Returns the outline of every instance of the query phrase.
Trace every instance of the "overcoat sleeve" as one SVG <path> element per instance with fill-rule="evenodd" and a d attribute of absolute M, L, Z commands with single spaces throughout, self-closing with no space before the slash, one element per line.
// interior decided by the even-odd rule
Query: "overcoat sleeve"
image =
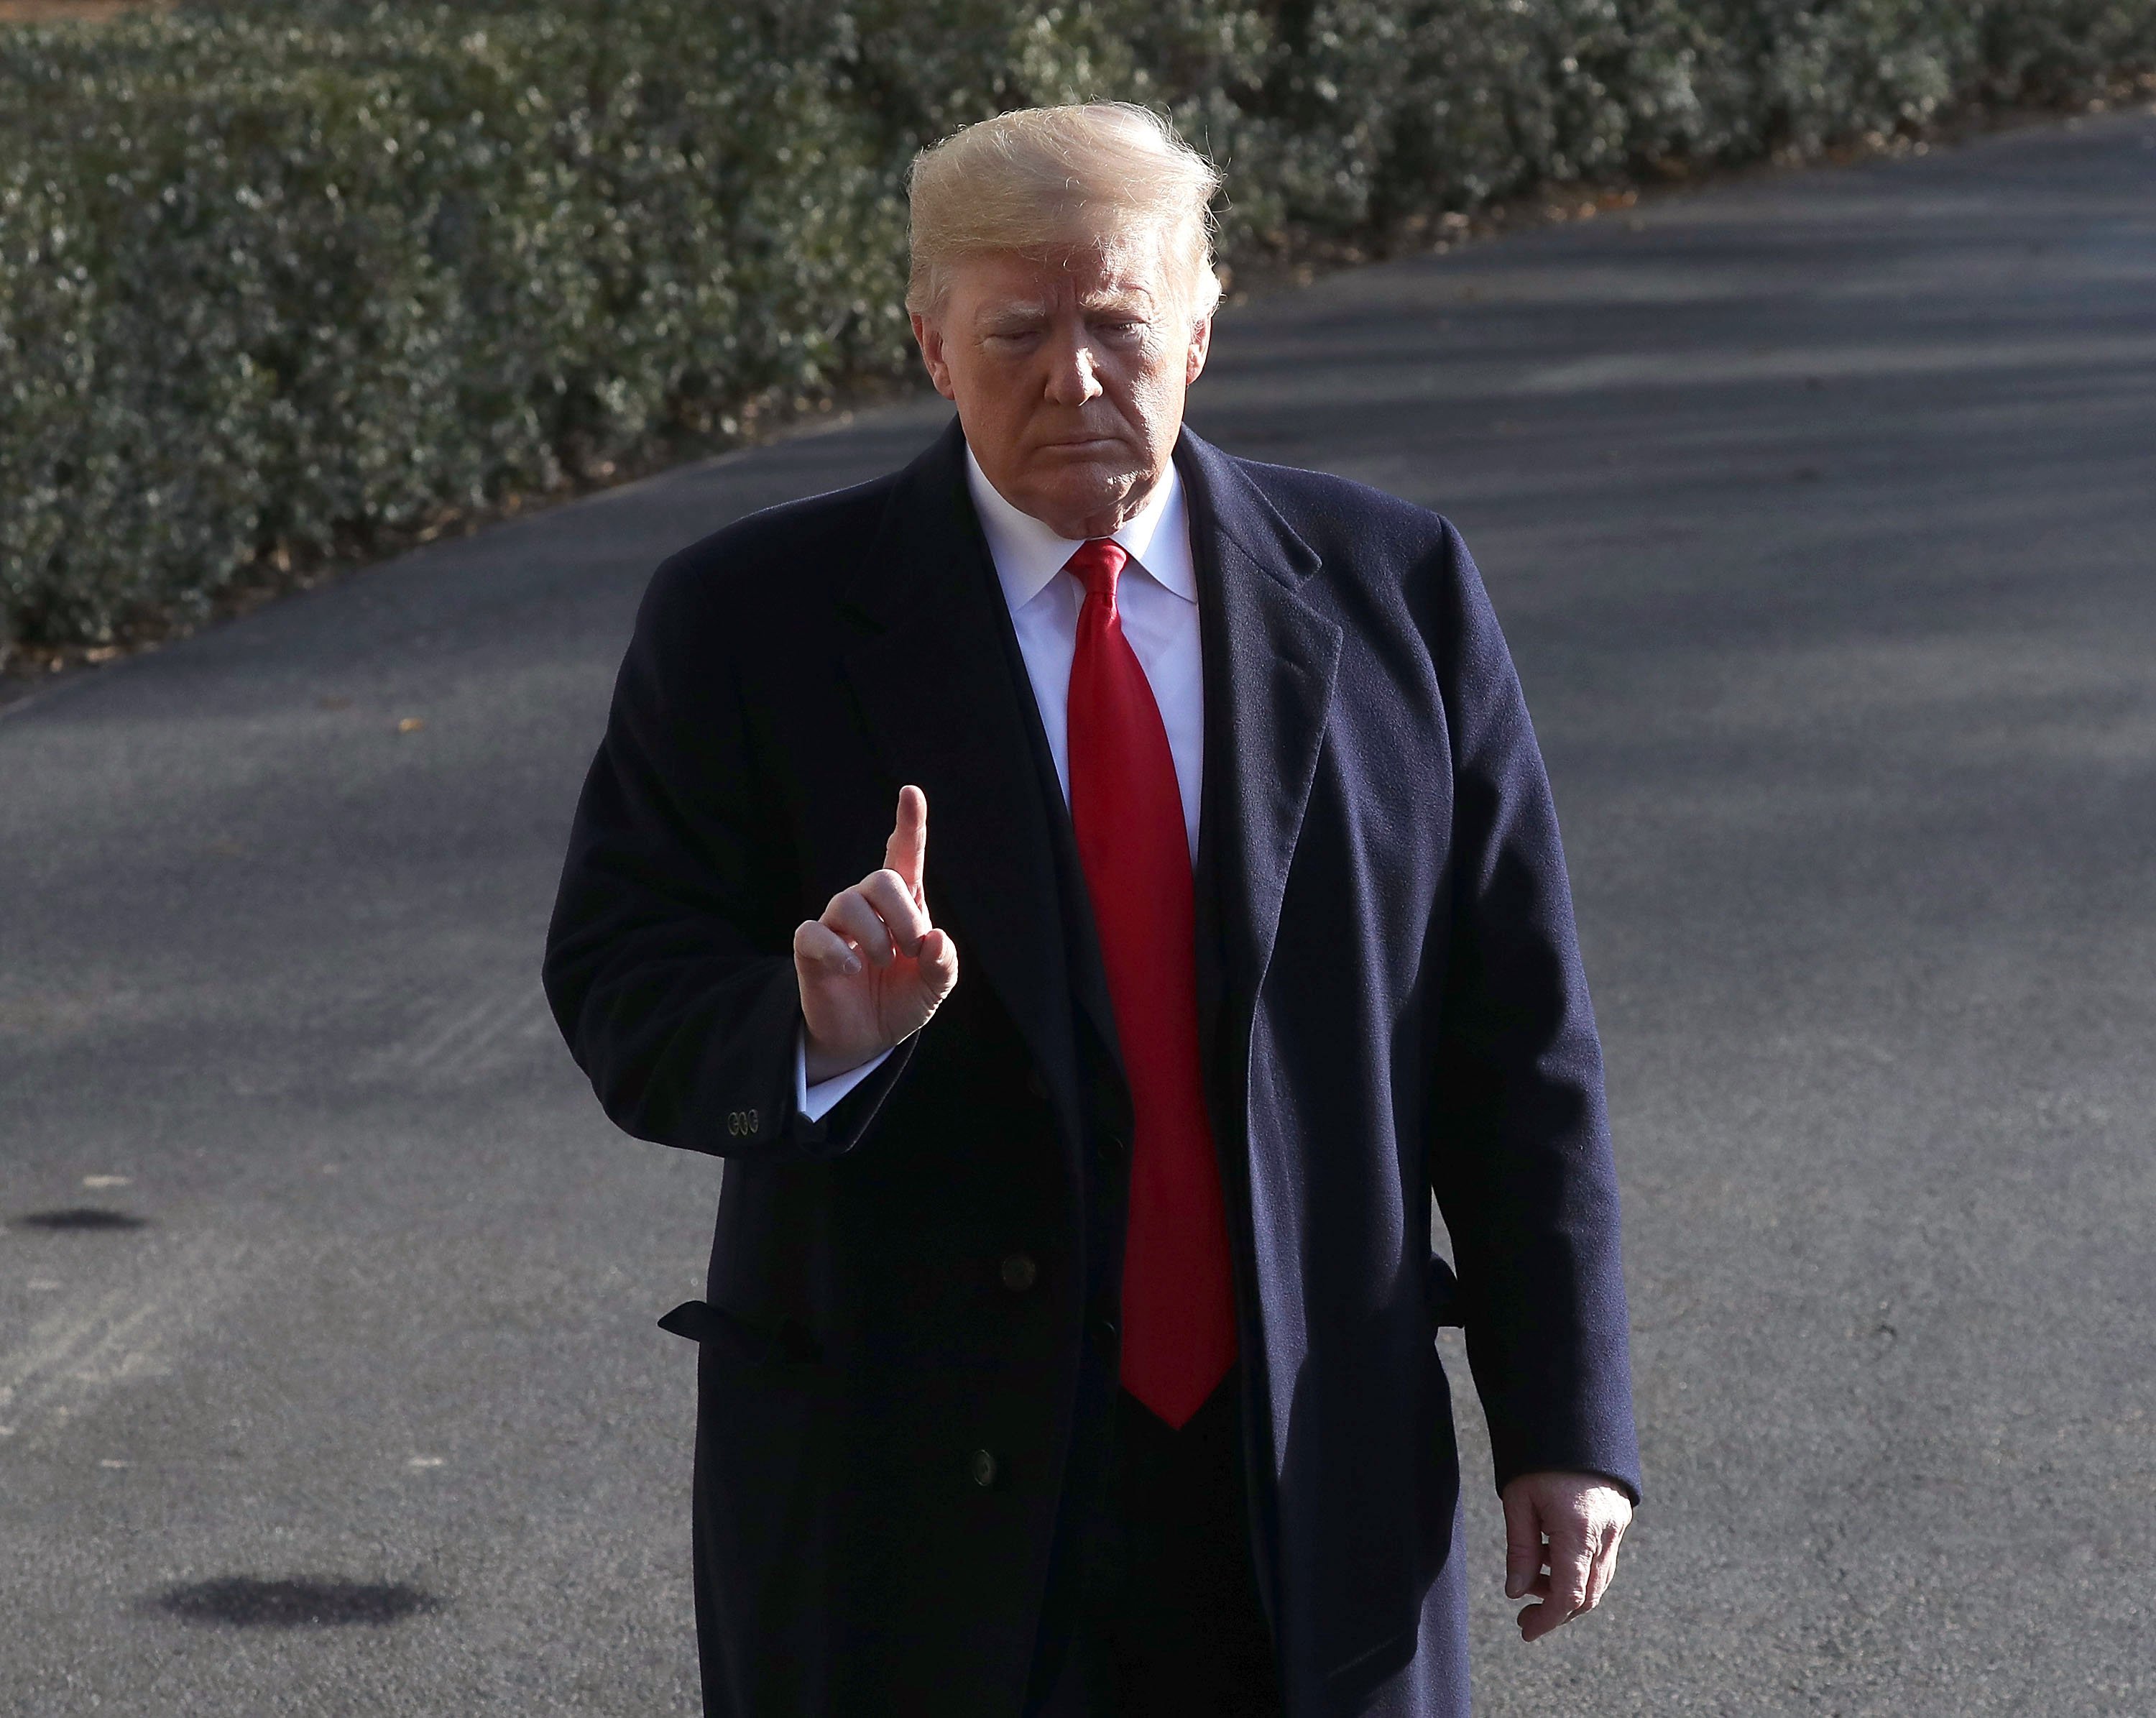
<path fill-rule="evenodd" d="M 796 1107 L 794 1057 L 801 1019 L 791 954 L 792 932 L 804 913 L 783 795 L 761 763 L 722 580 L 706 545 L 665 563 L 649 587 L 617 683 L 607 728 L 577 807 L 544 959 L 544 986 L 562 1034 L 611 1119 L 644 1139 L 724 1155 L 803 1159 L 834 1156 L 857 1144 L 911 1057 L 911 1039 L 819 1123 Z"/>
<path fill-rule="evenodd" d="M 1615 1182 L 1604 1092 L 1602 1057 L 1587 990 L 1549 784 L 1513 665 L 1476 568 L 1456 531 L 1445 524 L 1449 558 L 1437 643 L 1439 678 L 1450 728 L 1455 790 L 1445 975 L 1430 1062 L 1434 1075 L 1428 1147 L 1431 1184 L 1454 1246 L 1471 1363 L 1488 1422 L 1499 1488 L 1522 1473 L 1555 1469 L 1601 1473 L 1640 1495 Z"/>

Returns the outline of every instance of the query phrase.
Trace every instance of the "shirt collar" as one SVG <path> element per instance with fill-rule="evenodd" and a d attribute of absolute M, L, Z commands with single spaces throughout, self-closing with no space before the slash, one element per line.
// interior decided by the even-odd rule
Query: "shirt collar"
<path fill-rule="evenodd" d="M 966 455 L 968 483 L 1008 604 L 1014 612 L 1034 599 L 1061 571 L 1082 540 L 1061 538 L 1048 524 L 1019 510 L 1001 495 L 987 478 L 968 445 Z M 1188 543 L 1187 507 L 1179 476 L 1172 460 L 1138 513 L 1112 535 L 1137 565 L 1167 589 L 1194 604 L 1197 599 L 1196 581 Z"/>

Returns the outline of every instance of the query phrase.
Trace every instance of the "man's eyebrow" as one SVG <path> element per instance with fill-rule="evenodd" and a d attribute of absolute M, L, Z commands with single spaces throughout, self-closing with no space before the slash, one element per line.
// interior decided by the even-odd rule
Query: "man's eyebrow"
<path fill-rule="evenodd" d="M 1040 321 L 1051 314 L 1052 306 L 1044 301 L 1005 301 L 983 306 L 977 314 L 977 325 L 985 327 L 1015 325 Z"/>
<path fill-rule="evenodd" d="M 1152 294 L 1142 286 L 1132 285 L 1109 289 L 1081 295 L 1079 300 L 1080 309 L 1085 312 L 1122 311 L 1145 314 L 1151 312 L 1154 306 Z"/>

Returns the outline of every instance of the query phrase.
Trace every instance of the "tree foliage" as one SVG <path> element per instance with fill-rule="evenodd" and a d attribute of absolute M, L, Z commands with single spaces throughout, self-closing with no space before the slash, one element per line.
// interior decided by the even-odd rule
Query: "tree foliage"
<path fill-rule="evenodd" d="M 2119 72 L 2156 66 L 2156 0 L 1076 0 L 1037 8 L 974 0 L 518 0 L 425 7 L 286 0 L 226 10 L 148 13 L 107 24 L 0 29 L 0 640 L 93 643 L 200 615 L 223 585 L 264 558 L 362 550 L 455 511 L 488 507 L 740 430 L 744 414 L 905 369 L 903 168 L 921 143 L 1009 106 L 1108 95 L 1160 105 L 1227 169 L 1221 239 L 1228 261 L 1320 239 L 1378 247 L 1420 224 L 1553 180 L 1620 181 L 1671 162 L 1703 165 L 1813 152 L 1863 133 L 1915 130 L 1967 105 L 2072 99 Z"/>

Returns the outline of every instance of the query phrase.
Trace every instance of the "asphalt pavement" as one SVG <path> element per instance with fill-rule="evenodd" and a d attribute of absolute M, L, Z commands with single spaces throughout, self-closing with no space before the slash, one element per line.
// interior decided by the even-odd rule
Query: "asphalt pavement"
<path fill-rule="evenodd" d="M 1611 1074 L 1649 1498 L 1604 1609 L 1533 1649 L 1512 1638 L 1481 1422 L 1465 1392 L 1479 1710 L 1487 1714 L 2126 1715 L 2156 1707 L 2156 113 L 2003 132 L 1927 157 L 1755 177 L 1323 281 L 1225 313 L 1192 420 L 1229 450 L 1348 474 L 1446 512 L 1478 558 L 1512 644 L 1553 775 Z M 699 1287 L 720 1165 L 615 1135 L 552 1035 L 536 970 L 567 819 L 643 582 L 663 554 L 749 509 L 888 470 L 942 421 L 932 400 L 660 478 L 422 552 L 15 705 L 0 728 L 0 1713 L 183 1718 L 694 1713 L 687 1513 L 693 1355 L 651 1320 Z"/>

